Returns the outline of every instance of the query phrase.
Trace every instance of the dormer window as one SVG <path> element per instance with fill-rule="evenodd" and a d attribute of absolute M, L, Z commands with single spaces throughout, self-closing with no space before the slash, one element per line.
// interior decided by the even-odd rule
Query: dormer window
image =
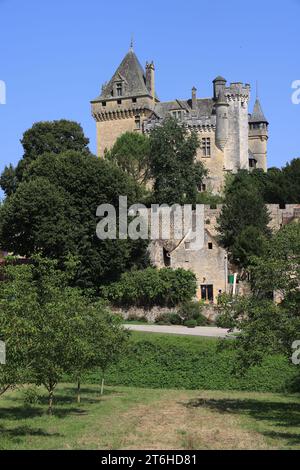
<path fill-rule="evenodd" d="M 178 120 L 182 120 L 184 115 L 184 112 L 181 110 L 176 110 L 171 112 L 172 117 L 173 117 Z"/>
<path fill-rule="evenodd" d="M 118 82 L 116 86 L 117 96 L 122 96 L 123 92 L 122 91 L 122 83 L 120 82 L 119 84 Z"/>

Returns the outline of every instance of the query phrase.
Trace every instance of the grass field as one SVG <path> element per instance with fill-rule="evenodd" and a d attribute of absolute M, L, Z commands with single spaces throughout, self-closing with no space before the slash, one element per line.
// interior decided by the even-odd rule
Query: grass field
<path fill-rule="evenodd" d="M 50 417 L 46 414 L 47 408 L 46 395 L 42 387 L 39 391 L 40 403 L 30 406 L 24 406 L 24 390 L 13 391 L 0 398 L 0 449 L 174 449 L 300 449 L 300 395 L 234 392 L 163 390 L 142 389 L 121 387 L 108 387 L 103 397 L 99 397 L 99 388 L 95 385 L 85 385 L 82 391 L 82 402 L 79 406 L 75 401 L 75 388 L 69 384 L 64 384 L 57 389 L 54 415 Z"/>

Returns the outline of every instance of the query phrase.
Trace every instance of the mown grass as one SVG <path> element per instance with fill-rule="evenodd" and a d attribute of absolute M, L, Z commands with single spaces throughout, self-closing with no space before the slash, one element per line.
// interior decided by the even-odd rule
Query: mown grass
<path fill-rule="evenodd" d="M 54 415 L 51 417 L 47 415 L 47 397 L 43 388 L 39 390 L 40 402 L 32 406 L 24 405 L 24 390 L 9 392 L 0 399 L 0 449 L 7 449 L 191 449 L 300 449 L 300 395 L 233 392 L 144 389 L 120 387 L 107 387 L 103 398 L 99 394 L 99 387 L 92 385 L 84 385 L 82 392 L 82 402 L 79 406 L 75 400 L 75 386 L 71 384 L 62 384 L 57 388 Z"/>

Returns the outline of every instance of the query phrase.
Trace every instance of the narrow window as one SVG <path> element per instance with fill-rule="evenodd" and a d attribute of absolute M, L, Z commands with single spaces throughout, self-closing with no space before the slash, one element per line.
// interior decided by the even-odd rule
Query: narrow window
<path fill-rule="evenodd" d="M 208 249 L 211 250 L 213 249 L 213 243 L 209 242 L 208 245 Z"/>
<path fill-rule="evenodd" d="M 213 302 L 213 285 L 201 285 L 201 298 L 206 302 Z"/>
<path fill-rule="evenodd" d="M 117 96 L 122 96 L 122 83 L 118 83 L 116 87 L 117 92 Z"/>
<path fill-rule="evenodd" d="M 122 104 L 122 100 L 117 100 L 117 104 L 120 105 Z"/>
<path fill-rule="evenodd" d="M 170 267 L 171 265 L 171 257 L 169 252 L 164 248 L 163 247 L 163 252 L 164 266 L 166 267 Z"/>
<path fill-rule="evenodd" d="M 202 145 L 201 145 L 203 157 L 210 157 L 211 155 L 211 139 L 209 138 L 202 138 Z"/>
<path fill-rule="evenodd" d="M 141 128 L 141 120 L 139 116 L 136 116 L 135 121 L 135 125 L 136 129 L 140 130 Z"/>
<path fill-rule="evenodd" d="M 137 98 L 132 98 L 132 103 L 136 103 L 137 102 Z"/>
<path fill-rule="evenodd" d="M 103 107 L 107 106 L 106 105 L 106 101 L 103 101 L 102 104 Z"/>

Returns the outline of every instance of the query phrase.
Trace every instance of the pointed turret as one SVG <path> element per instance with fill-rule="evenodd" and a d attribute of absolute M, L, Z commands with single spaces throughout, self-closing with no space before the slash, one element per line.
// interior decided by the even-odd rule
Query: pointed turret
<path fill-rule="evenodd" d="M 269 124 L 264 114 L 259 98 L 256 98 L 256 99 L 253 111 L 249 120 L 249 123 L 266 123 L 267 125 Z"/>
<path fill-rule="evenodd" d="M 92 113 L 96 122 L 97 130 L 97 155 L 104 156 L 106 149 L 110 149 L 114 144 L 117 138 L 125 132 L 143 132 L 143 122 L 146 121 L 153 112 L 156 103 L 159 101 L 155 93 L 155 82 L 154 78 L 155 68 L 153 62 L 147 63 L 146 70 L 143 69 L 134 51 L 132 41 L 129 50 L 119 66 L 110 80 L 102 86 L 101 94 L 96 99 L 91 102 L 92 106 Z"/>
<path fill-rule="evenodd" d="M 123 98 L 128 98 L 142 96 L 151 96 L 151 92 L 146 85 L 146 77 L 143 69 L 131 46 L 130 49 L 117 69 L 110 81 L 104 86 L 100 96 L 95 101 Z"/>
<path fill-rule="evenodd" d="M 249 117 L 249 163 L 250 168 L 260 168 L 267 172 L 267 151 L 268 131 L 268 127 L 269 123 L 264 114 L 259 98 L 257 96 L 254 107 L 253 112 Z"/>

